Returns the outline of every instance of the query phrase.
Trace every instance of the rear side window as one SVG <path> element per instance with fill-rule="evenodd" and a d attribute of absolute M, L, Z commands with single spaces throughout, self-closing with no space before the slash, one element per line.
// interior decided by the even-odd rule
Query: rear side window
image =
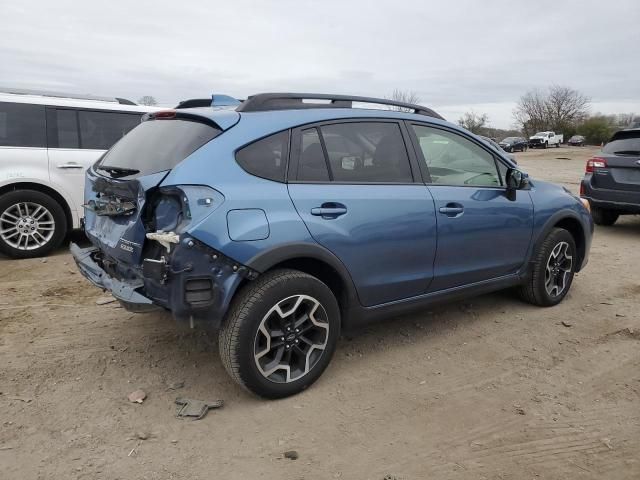
<path fill-rule="evenodd" d="M 171 169 L 199 148 L 217 136 L 221 131 L 207 124 L 194 121 L 179 119 L 173 120 L 152 120 L 144 122 L 134 129 L 111 148 L 104 156 L 98 167 L 101 170 L 111 171 L 112 175 L 123 176 L 141 176 Z"/>
<path fill-rule="evenodd" d="M 607 144 L 603 148 L 603 153 L 625 155 L 640 155 L 640 130 L 635 131 L 625 131 L 617 132 Z"/>
<path fill-rule="evenodd" d="M 93 149 L 106 150 L 110 148 L 141 122 L 141 114 L 133 114 L 112 112 L 78 111 L 81 147 L 82 149 Z"/>
<path fill-rule="evenodd" d="M 41 105 L 36 105 L 16 103 L 4 103 L 0 102 L 0 146 L 31 147 L 46 147 L 45 114 L 45 107 Z"/>
<path fill-rule="evenodd" d="M 385 122 L 350 122 L 346 123 L 328 125 L 304 131 L 302 137 L 302 148 L 298 171 L 298 179 L 304 181 L 323 181 L 327 176 L 330 181 L 349 183 L 411 183 L 413 179 L 405 144 L 398 124 Z"/>
<path fill-rule="evenodd" d="M 263 178 L 280 182 L 284 182 L 285 178 L 289 137 L 288 131 L 283 131 L 257 141 L 237 151 L 236 156 L 236 160 L 241 167 L 250 174 Z"/>

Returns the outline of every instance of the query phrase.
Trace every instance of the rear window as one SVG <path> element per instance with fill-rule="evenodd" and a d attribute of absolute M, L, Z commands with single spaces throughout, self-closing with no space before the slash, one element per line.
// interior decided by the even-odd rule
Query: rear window
<path fill-rule="evenodd" d="M 115 176 L 141 176 L 171 169 L 199 148 L 220 134 L 220 130 L 206 124 L 190 120 L 177 119 L 173 120 L 152 120 L 144 122 L 132 130 L 106 153 L 99 165 L 99 169 L 108 171 Z"/>
<path fill-rule="evenodd" d="M 0 146 L 29 147 L 46 147 L 45 117 L 45 107 L 41 105 L 36 105 L 16 103 L 6 103 L 0 102 Z"/>
<path fill-rule="evenodd" d="M 617 132 L 608 143 L 604 146 L 603 153 L 616 154 L 621 154 L 640 155 L 640 130 L 637 131 L 627 131 Z"/>

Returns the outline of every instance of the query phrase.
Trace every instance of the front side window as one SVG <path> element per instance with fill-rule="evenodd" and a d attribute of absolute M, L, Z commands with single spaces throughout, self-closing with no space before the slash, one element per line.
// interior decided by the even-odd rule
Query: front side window
<path fill-rule="evenodd" d="M 469 140 L 457 134 L 435 128 L 418 125 L 412 125 L 431 177 L 431 182 L 435 184 L 466 186 L 501 186 L 501 178 L 492 154 Z"/>
<path fill-rule="evenodd" d="M 331 181 L 347 183 L 411 183 L 413 179 L 406 149 L 399 125 L 395 123 L 381 122 L 351 122 L 323 126 L 303 131 L 302 138 L 302 147 L 297 179 L 304 181 Z"/>
<path fill-rule="evenodd" d="M 91 149 L 106 150 L 110 148 L 141 122 L 141 114 L 134 114 L 113 112 L 79 111 L 79 123 L 81 148 L 86 149 Z"/>
<path fill-rule="evenodd" d="M 0 102 L 0 146 L 29 147 L 46 147 L 45 112 L 45 107 L 41 105 L 37 105 L 17 103 L 10 103 Z"/>

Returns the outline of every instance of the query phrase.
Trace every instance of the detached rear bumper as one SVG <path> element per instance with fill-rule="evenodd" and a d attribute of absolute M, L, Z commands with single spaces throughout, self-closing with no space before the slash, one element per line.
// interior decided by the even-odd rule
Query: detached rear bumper
<path fill-rule="evenodd" d="M 131 311 L 140 312 L 156 311 L 160 308 L 149 299 L 136 291 L 143 287 L 143 281 L 138 281 L 124 282 L 110 276 L 93 260 L 92 255 L 100 251 L 97 247 L 80 248 L 76 243 L 71 243 L 70 248 L 71 253 L 81 273 L 96 286 L 104 290 L 110 291 L 114 297 L 120 301 L 124 307 Z"/>

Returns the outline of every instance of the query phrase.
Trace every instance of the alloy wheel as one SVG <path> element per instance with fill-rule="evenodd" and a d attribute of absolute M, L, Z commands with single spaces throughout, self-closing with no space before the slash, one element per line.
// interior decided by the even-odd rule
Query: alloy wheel
<path fill-rule="evenodd" d="M 34 250 L 44 246 L 52 239 L 55 231 L 55 221 L 51 212 L 42 205 L 32 202 L 20 202 L 10 206 L 0 214 L 0 237 L 5 243 L 14 248 L 20 250 Z"/>
<path fill-rule="evenodd" d="M 562 294 L 566 288 L 568 279 L 572 271 L 573 262 L 573 258 L 570 251 L 570 247 L 568 243 L 563 241 L 558 243 L 553 249 L 546 264 L 545 279 L 545 288 L 547 293 L 552 297 L 556 297 Z"/>
<path fill-rule="evenodd" d="M 276 383 L 288 383 L 299 379 L 308 373 L 319 361 L 327 345 L 329 337 L 329 324 L 326 311 L 319 301 L 309 295 L 294 295 L 281 300 L 268 311 L 261 321 L 254 342 L 254 357 L 257 368 L 266 379 Z"/>

